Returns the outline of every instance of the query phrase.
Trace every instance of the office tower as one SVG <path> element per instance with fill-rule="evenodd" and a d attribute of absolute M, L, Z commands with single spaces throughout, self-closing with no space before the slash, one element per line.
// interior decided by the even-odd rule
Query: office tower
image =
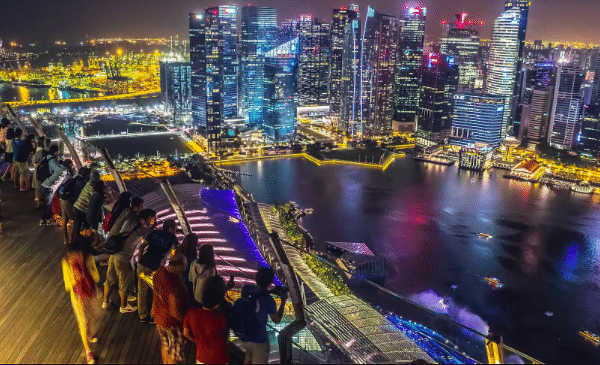
<path fill-rule="evenodd" d="M 533 49 L 536 50 L 542 50 L 544 49 L 543 42 L 540 40 L 535 40 L 534 42 Z"/>
<path fill-rule="evenodd" d="M 512 102 L 514 98 L 515 86 L 520 42 L 519 38 L 520 24 L 520 11 L 516 8 L 511 8 L 496 19 L 493 29 L 490 47 L 489 62 L 485 92 L 487 94 L 503 97 L 506 103 L 504 111 L 505 112 L 502 130 L 504 135 L 507 130 L 512 108 Z"/>
<path fill-rule="evenodd" d="M 299 25 L 300 29 L 299 38 L 300 50 L 298 70 L 299 106 L 303 106 L 323 104 L 327 104 L 328 100 L 328 87 L 330 40 L 330 25 L 312 17 L 311 15 L 301 15 Z"/>
<path fill-rule="evenodd" d="M 459 68 L 455 61 L 454 57 L 442 55 L 430 54 L 425 59 L 422 68 L 422 84 L 420 94 L 420 100 L 418 114 L 418 128 L 416 134 L 416 144 L 420 147 L 429 147 L 440 143 L 449 137 L 451 130 L 451 117 L 453 109 L 453 97 L 457 90 L 459 83 Z"/>
<path fill-rule="evenodd" d="M 580 130 L 583 117 L 584 103 L 582 90 L 582 86 L 584 79 L 584 75 L 582 71 L 579 67 L 569 65 L 561 66 L 557 67 L 556 76 L 556 83 L 553 103 L 550 118 L 550 125 L 548 133 L 548 143 L 552 146 L 559 149 L 572 150 Z"/>
<path fill-rule="evenodd" d="M 337 9 L 333 9 L 333 15 L 331 29 L 331 37 L 330 44 L 331 48 L 330 55 L 329 85 L 328 92 L 328 101 L 332 115 L 338 115 L 340 112 L 342 88 L 343 63 L 345 31 L 346 25 L 358 18 L 358 7 L 353 5 L 348 8 L 344 7 Z"/>
<path fill-rule="evenodd" d="M 189 117 L 191 112 L 191 64 L 187 62 L 168 60 L 163 60 L 159 62 L 160 74 L 161 98 L 167 107 L 173 114 L 175 121 L 181 121 Z"/>
<path fill-rule="evenodd" d="M 391 133 L 393 112 L 394 112 L 393 95 L 394 73 L 398 46 L 399 26 L 399 20 L 395 17 L 379 13 L 369 7 L 364 25 L 362 44 L 361 75 L 362 114 L 361 119 L 371 134 L 380 135 Z"/>
<path fill-rule="evenodd" d="M 592 90 L 591 94 L 590 107 L 594 107 L 596 109 L 600 109 L 600 94 L 600 49 L 595 51 L 595 61 L 594 70 L 595 72 L 593 82 Z"/>
<path fill-rule="evenodd" d="M 447 35 L 441 39 L 440 53 L 447 55 L 453 56 L 460 70 L 460 76 L 459 87 L 462 89 L 470 89 L 474 88 L 477 77 L 477 62 L 480 44 L 479 34 L 475 27 L 474 22 L 466 20 L 468 14 L 464 12 L 456 16 L 459 18 L 453 25 L 448 25 Z M 476 23 L 479 25 L 482 23 Z"/>
<path fill-rule="evenodd" d="M 592 155 L 596 156 L 600 155 L 600 119 L 596 113 L 586 113 L 582 124 L 581 135 L 580 140 L 578 144 L 578 149 Z"/>
<path fill-rule="evenodd" d="M 504 115 L 505 101 L 505 97 L 470 94 L 455 94 L 454 99 L 452 126 L 452 132 L 450 140 L 451 144 L 463 146 L 469 146 L 477 144 L 483 144 L 495 148 L 499 146 L 501 141 Z"/>
<path fill-rule="evenodd" d="M 265 58 L 264 93 L 263 130 L 269 139 L 277 142 L 291 139 L 295 136 L 297 112 L 297 100 L 298 64 L 299 40 L 296 38 L 273 49 L 266 53 Z"/>
<path fill-rule="evenodd" d="M 534 88 L 531 95 L 528 111 L 523 113 L 522 121 L 523 135 L 527 137 L 528 142 L 536 144 L 543 142 L 546 138 L 546 134 L 548 130 L 548 126 L 553 98 L 553 86 L 548 86 L 542 89 L 538 88 Z"/>
<path fill-rule="evenodd" d="M 299 23 L 299 19 L 285 19 L 282 23 L 278 28 L 278 44 L 282 44 L 287 42 L 293 39 L 298 37 L 300 32 Z"/>
<path fill-rule="evenodd" d="M 190 57 L 191 73 L 191 87 L 192 95 L 191 99 L 192 107 L 192 122 L 195 127 L 207 128 L 206 111 L 206 60 L 205 31 L 206 21 L 203 14 L 189 13 L 189 20 Z"/>
<path fill-rule="evenodd" d="M 241 69 L 240 116 L 244 117 L 248 126 L 253 127 L 257 125 L 261 122 L 263 109 L 265 53 L 277 45 L 278 32 L 277 25 L 277 13 L 276 9 L 264 7 L 250 6 L 242 7 L 241 28 L 242 35 L 241 40 Z"/>
<path fill-rule="evenodd" d="M 354 19 L 345 26 L 344 33 L 342 65 L 340 116 L 340 128 L 353 137 L 362 136 L 361 110 L 361 96 L 360 92 L 361 86 L 361 33 L 361 23 L 359 19 Z"/>
<path fill-rule="evenodd" d="M 554 69 L 554 63 L 550 62 L 536 62 L 534 65 L 534 87 L 540 88 L 544 88 L 550 85 Z"/>
<path fill-rule="evenodd" d="M 394 121 L 402 123 L 416 123 L 416 114 L 418 107 L 420 87 L 420 70 L 423 54 L 423 48 L 425 32 L 425 28 L 426 8 L 415 7 L 406 8 L 401 16 L 401 26 L 394 84 Z"/>
<path fill-rule="evenodd" d="M 527 28 L 529 7 L 532 1 L 528 0 L 505 0 L 505 11 L 511 10 L 516 10 L 520 13 L 518 28 L 518 55 L 516 68 L 516 72 L 513 97 L 510 113 L 514 115 L 515 108 L 522 103 L 521 98 L 522 92 L 520 89 L 523 84 L 522 80 L 524 79 L 523 69 L 523 65 L 525 49 L 526 32 Z"/>

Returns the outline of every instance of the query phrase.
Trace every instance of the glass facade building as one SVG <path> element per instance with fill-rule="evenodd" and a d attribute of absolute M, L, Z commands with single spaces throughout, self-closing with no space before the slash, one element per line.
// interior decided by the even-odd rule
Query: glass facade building
<path fill-rule="evenodd" d="M 415 123 L 419 100 L 420 86 L 420 70 L 423 54 L 423 50 L 425 31 L 426 8 L 412 7 L 405 9 L 400 18 L 401 20 L 400 38 L 396 66 L 393 95 L 394 103 L 394 113 L 393 120 L 401 122 Z"/>
<path fill-rule="evenodd" d="M 328 81 L 330 58 L 330 24 L 322 22 L 310 15 L 301 15 L 299 22 L 299 40 L 300 48 L 298 72 L 298 82 L 299 106 L 305 106 L 328 104 Z"/>
<path fill-rule="evenodd" d="M 493 29 L 489 57 L 489 66 L 487 72 L 487 80 L 485 90 L 486 94 L 499 96 L 504 98 L 506 103 L 504 113 L 502 132 L 505 133 L 509 124 L 514 97 L 517 68 L 519 58 L 521 14 L 519 8 L 511 8 L 503 13 L 496 20 Z"/>
<path fill-rule="evenodd" d="M 189 32 L 190 54 L 191 76 L 191 88 L 192 122 L 196 127 L 207 128 L 206 109 L 206 58 L 205 35 L 206 20 L 203 14 L 189 13 Z"/>
<path fill-rule="evenodd" d="M 241 53 L 240 116 L 244 117 L 248 126 L 253 127 L 261 123 L 263 109 L 265 53 L 276 46 L 278 37 L 277 18 L 277 13 L 276 9 L 264 7 L 250 6 L 246 6 L 241 9 Z"/>
<path fill-rule="evenodd" d="M 338 9 L 333 9 L 333 14 L 330 37 L 331 37 L 330 44 L 331 48 L 330 55 L 329 84 L 328 85 L 328 102 L 331 107 L 331 115 L 337 115 L 340 113 L 342 89 L 343 65 L 343 60 L 345 45 L 344 41 L 345 37 L 345 29 L 347 24 L 358 18 L 358 6 L 352 6 L 348 8 L 343 7 Z"/>
<path fill-rule="evenodd" d="M 361 23 L 359 19 L 355 19 L 345 25 L 344 34 L 344 46 L 342 62 L 342 75 L 341 90 L 340 113 L 340 129 L 347 132 L 350 136 L 354 137 L 362 135 L 361 110 L 361 96 L 360 92 L 361 72 Z"/>
<path fill-rule="evenodd" d="M 298 55 L 299 45 L 298 37 L 281 45 L 266 53 L 265 58 L 264 97 L 263 118 L 262 129 L 268 139 L 277 142 L 293 139 L 296 133 L 297 109 Z"/>
<path fill-rule="evenodd" d="M 189 62 L 181 62 L 165 60 L 159 62 L 160 74 L 161 98 L 167 107 L 173 114 L 176 121 L 181 121 L 188 118 L 191 112 L 191 66 Z"/>
<path fill-rule="evenodd" d="M 490 147 L 495 148 L 499 146 L 502 138 L 502 131 L 505 103 L 505 98 L 497 96 L 493 96 L 469 94 L 455 94 L 452 118 L 452 131 L 450 141 L 451 144 L 463 146 L 473 146 L 477 144 L 484 144 Z"/>
<path fill-rule="evenodd" d="M 556 82 L 556 86 L 550 119 L 550 125 L 548 133 L 548 143 L 553 147 L 568 150 L 572 150 L 576 142 L 580 130 L 583 117 L 584 106 L 584 100 L 582 87 L 584 80 L 584 74 L 580 67 L 567 65 L 557 67 Z"/>
<path fill-rule="evenodd" d="M 450 26 L 446 35 L 441 40 L 440 52 L 445 55 L 453 56 L 460 70 L 460 75 L 459 86 L 463 89 L 470 89 L 474 88 L 476 80 L 478 76 L 477 69 L 477 63 L 480 44 L 480 40 L 478 31 L 472 28 L 466 20 L 467 13 L 461 13 L 457 22 Z"/>

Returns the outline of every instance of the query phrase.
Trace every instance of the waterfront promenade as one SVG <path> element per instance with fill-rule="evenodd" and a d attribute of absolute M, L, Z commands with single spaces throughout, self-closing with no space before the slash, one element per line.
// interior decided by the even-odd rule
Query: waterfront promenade
<path fill-rule="evenodd" d="M 13 188 L 9 182 L 2 185 L 4 192 L 2 209 L 4 232 L 0 234 L 0 290 L 3 299 L 0 305 L 0 363 L 85 363 L 83 349 L 69 297 L 64 287 L 60 262 L 65 250 L 59 227 L 38 227 L 39 217 L 34 207 L 32 192 L 22 193 Z M 120 314 L 118 310 L 108 309 L 97 333 L 98 343 L 91 345 L 98 363 L 160 363 L 160 340 L 155 326 L 140 323 L 137 313 Z M 106 268 L 99 267 L 102 283 Z"/>

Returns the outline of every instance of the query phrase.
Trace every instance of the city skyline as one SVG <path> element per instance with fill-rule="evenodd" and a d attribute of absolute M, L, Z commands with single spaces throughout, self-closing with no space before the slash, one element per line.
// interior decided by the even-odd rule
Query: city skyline
<path fill-rule="evenodd" d="M 199 12 L 209 7 L 229 4 L 241 7 L 247 4 L 239 2 L 183 1 L 173 2 L 140 2 L 136 0 L 128 2 L 126 6 L 114 0 L 107 0 L 100 3 L 83 3 L 70 0 L 49 3 L 38 1 L 4 4 L 5 12 L 10 15 L 0 25 L 0 37 L 7 43 L 14 41 L 23 44 L 35 42 L 52 43 L 57 40 L 65 41 L 70 43 L 96 37 L 159 37 L 179 34 L 183 38 L 187 33 L 186 18 L 189 12 Z M 593 13 L 588 10 L 595 4 L 590 0 L 574 0 L 567 3 L 560 0 L 545 0 L 543 4 L 538 0 L 531 3 L 527 40 L 541 39 L 547 41 L 565 41 L 591 43 L 600 43 L 599 28 Z M 428 8 L 427 31 L 428 41 L 437 40 L 442 34 L 441 20 L 452 20 L 455 14 L 465 10 L 474 18 L 486 21 L 482 31 L 482 38 L 489 38 L 494 19 L 504 10 L 504 0 L 464 0 L 459 3 L 449 0 L 431 0 L 388 2 L 381 0 L 374 0 L 370 2 L 357 1 L 363 18 L 369 5 L 381 13 L 398 17 L 404 5 L 421 5 Z M 273 7 L 277 9 L 279 23 L 288 18 L 296 18 L 303 14 L 311 14 L 327 22 L 331 21 L 332 9 L 351 4 L 343 1 L 317 1 L 309 0 L 289 6 L 284 6 L 273 0 L 264 0 L 251 5 Z M 568 27 L 557 27 L 561 24 L 568 24 Z"/>

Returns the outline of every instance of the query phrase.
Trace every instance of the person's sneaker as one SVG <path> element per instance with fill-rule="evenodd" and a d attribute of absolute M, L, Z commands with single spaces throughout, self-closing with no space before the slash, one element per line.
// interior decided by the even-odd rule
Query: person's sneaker
<path fill-rule="evenodd" d="M 151 317 L 146 317 L 148 318 L 141 319 L 141 321 L 142 323 L 155 324 L 154 319 Z"/>
<path fill-rule="evenodd" d="M 106 302 L 103 302 L 102 305 L 102 309 L 106 309 L 108 308 L 108 304 L 110 303 Z"/>
<path fill-rule="evenodd" d="M 51 220 L 48 220 L 46 225 L 49 226 L 59 226 L 59 223 L 53 220 L 53 219 L 49 219 Z"/>
<path fill-rule="evenodd" d="M 47 221 L 43 219 L 41 219 L 39 223 L 39 226 L 42 227 L 47 226 Z"/>
<path fill-rule="evenodd" d="M 137 311 L 137 306 L 133 306 L 130 304 L 129 304 L 125 307 L 120 307 L 120 313 L 131 313 Z"/>
<path fill-rule="evenodd" d="M 86 360 L 88 364 L 95 364 L 95 360 L 92 352 L 90 351 L 86 353 Z"/>
<path fill-rule="evenodd" d="M 90 337 L 88 340 L 90 343 L 96 343 L 98 342 L 98 338 L 95 336 Z"/>
<path fill-rule="evenodd" d="M 128 294 L 127 300 L 128 302 L 132 302 L 137 300 L 137 295 L 131 294 L 129 296 Z"/>

